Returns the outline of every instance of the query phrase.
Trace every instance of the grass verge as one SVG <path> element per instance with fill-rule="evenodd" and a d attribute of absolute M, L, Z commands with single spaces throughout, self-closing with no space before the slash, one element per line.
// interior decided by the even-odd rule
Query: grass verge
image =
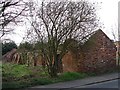
<path fill-rule="evenodd" d="M 3 64 L 2 67 L 2 76 L 3 76 L 2 78 L 3 82 L 2 84 L 3 90 L 8 89 L 16 89 L 29 87 L 37 85 L 44 85 L 60 82 L 74 80 L 82 78 L 89 76 L 88 75 L 84 73 L 70 72 L 63 73 L 61 74 L 56 78 L 50 78 L 47 72 L 45 71 L 47 70 L 43 70 L 43 68 L 39 66 L 35 67 L 28 67 L 24 65 L 20 65 L 16 64 L 6 63 L 7 64 Z"/>
<path fill-rule="evenodd" d="M 96 76 L 96 74 L 94 73 L 84 73 L 70 72 L 66 72 L 61 74 L 56 78 L 50 78 L 48 74 L 45 69 L 43 71 L 43 68 L 39 66 L 35 67 L 28 67 L 24 65 L 22 65 L 7 63 L 9 64 L 3 64 L 2 69 L 2 77 L 3 75 L 2 80 L 3 80 L 2 84 L 3 90 L 10 89 L 18 89 L 30 87 L 38 85 L 45 85 L 55 83 L 69 81 L 79 79 L 86 78 L 84 77 Z"/>

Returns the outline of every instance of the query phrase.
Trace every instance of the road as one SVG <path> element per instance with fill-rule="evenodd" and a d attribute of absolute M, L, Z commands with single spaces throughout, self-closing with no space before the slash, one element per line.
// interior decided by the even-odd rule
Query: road
<path fill-rule="evenodd" d="M 89 85 L 79 86 L 74 88 L 118 88 L 119 84 L 118 86 L 120 78 L 119 80 L 117 79 L 118 80 L 113 80 L 99 83 Z"/>
<path fill-rule="evenodd" d="M 62 82 L 48 85 L 40 85 L 24 89 L 27 90 L 51 90 L 49 89 L 54 90 L 82 90 L 83 87 L 83 90 L 87 90 L 85 89 L 90 90 L 88 89 L 92 90 L 94 89 L 95 90 L 97 89 L 95 88 L 99 88 L 101 90 L 101 88 L 104 88 L 105 90 L 113 88 L 112 90 L 116 90 L 117 89 L 118 90 L 118 85 L 119 87 L 118 83 L 119 85 L 118 81 L 120 81 L 120 78 L 119 80 L 117 79 L 119 76 L 119 74 L 117 73 L 110 73 L 112 74 L 107 74 L 99 76 L 94 77 L 90 77 L 78 80 L 70 81 L 66 82 Z M 115 87 L 116 89 L 114 89 Z M 90 89 L 91 88 L 93 89 Z"/>
<path fill-rule="evenodd" d="M 61 87 L 57 88 L 36 88 L 22 89 L 25 90 L 98 90 L 96 89 L 101 90 L 119 90 L 118 84 L 119 86 L 119 82 L 120 78 L 118 81 L 118 79 L 116 80 L 112 80 L 99 83 L 88 85 L 78 86 L 67 88 L 59 88 Z"/>

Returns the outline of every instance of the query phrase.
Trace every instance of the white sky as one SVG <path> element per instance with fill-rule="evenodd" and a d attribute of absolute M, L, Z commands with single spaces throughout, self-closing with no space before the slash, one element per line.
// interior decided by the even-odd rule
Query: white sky
<path fill-rule="evenodd" d="M 103 30 L 109 37 L 109 38 L 114 39 L 112 33 L 113 31 L 115 34 L 117 38 L 118 34 L 118 28 L 117 30 L 118 26 L 117 28 L 118 24 L 118 1 L 120 0 L 99 0 L 97 1 L 102 1 L 103 2 L 101 6 L 101 10 L 99 12 L 101 20 L 104 24 L 105 29 L 104 27 Z"/>
<path fill-rule="evenodd" d="M 100 20 L 104 25 L 105 26 L 101 28 L 107 35 L 110 39 L 114 39 L 113 34 L 112 36 L 112 32 L 114 32 L 117 38 L 118 34 L 117 32 L 118 32 L 117 26 L 118 22 L 118 1 L 120 1 L 120 0 L 88 0 L 94 2 L 98 2 L 98 3 L 99 7 L 98 5 L 98 11 L 97 11 L 99 18 L 100 16 Z M 19 44 L 22 40 L 25 34 L 25 32 L 24 34 L 25 28 L 22 27 L 24 26 L 19 26 L 19 28 L 18 26 L 14 32 L 17 34 L 11 34 L 9 37 L 10 39 L 15 41 L 16 44 Z M 99 4 L 101 2 L 103 3 Z"/>

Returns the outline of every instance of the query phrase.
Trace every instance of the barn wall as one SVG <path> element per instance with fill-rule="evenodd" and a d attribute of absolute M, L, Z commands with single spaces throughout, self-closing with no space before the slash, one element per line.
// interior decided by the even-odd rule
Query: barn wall
<path fill-rule="evenodd" d="M 116 66 L 116 47 L 112 41 L 105 35 L 105 33 L 100 30 L 98 30 L 95 34 L 91 36 L 87 42 L 82 46 L 82 51 L 76 52 L 77 53 L 70 51 L 63 57 L 63 70 L 64 72 L 68 71 L 73 72 L 73 71 L 82 72 L 103 72 L 110 69 L 111 68 L 117 67 Z"/>
<path fill-rule="evenodd" d="M 95 35 L 90 38 L 90 39 L 86 44 L 85 46 L 84 44 L 84 71 L 89 72 L 89 71 L 92 72 L 103 72 L 110 69 L 110 68 L 114 68 L 116 65 L 116 47 L 112 41 L 100 30 L 101 31 L 98 31 Z"/>

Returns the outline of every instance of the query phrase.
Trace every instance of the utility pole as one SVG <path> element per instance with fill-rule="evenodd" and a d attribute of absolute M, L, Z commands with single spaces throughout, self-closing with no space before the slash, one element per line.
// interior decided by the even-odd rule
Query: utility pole
<path fill-rule="evenodd" d="M 117 62 L 119 68 L 119 63 L 120 55 L 119 48 L 120 50 L 119 46 L 120 42 L 120 0 L 118 3 L 118 37 L 117 50 L 117 55 L 118 53 L 117 58 Z"/>

